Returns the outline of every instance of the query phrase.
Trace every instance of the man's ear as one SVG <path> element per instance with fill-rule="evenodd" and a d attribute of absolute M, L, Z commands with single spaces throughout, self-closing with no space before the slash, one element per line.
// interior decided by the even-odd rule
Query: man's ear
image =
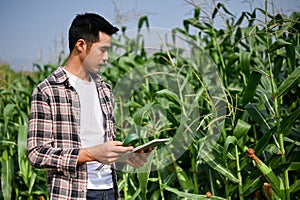
<path fill-rule="evenodd" d="M 82 52 L 86 50 L 87 48 L 87 43 L 84 41 L 86 40 L 80 39 L 76 42 L 75 46 L 76 50 L 81 53 Z"/>

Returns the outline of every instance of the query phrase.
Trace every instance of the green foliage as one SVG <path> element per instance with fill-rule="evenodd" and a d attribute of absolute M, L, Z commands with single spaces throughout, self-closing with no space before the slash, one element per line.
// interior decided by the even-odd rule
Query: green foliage
<path fill-rule="evenodd" d="M 1 149 L 0 157 L 1 165 L 1 199 L 38 199 L 41 195 L 47 200 L 47 187 L 46 180 L 47 180 L 45 171 L 34 169 L 30 166 L 27 157 L 26 152 L 27 138 L 28 122 L 30 107 L 31 94 L 35 86 L 42 80 L 52 71 L 55 69 L 55 66 L 48 65 L 43 68 L 36 64 L 38 71 L 30 73 L 22 72 L 17 73 L 13 71 L 6 65 L 0 65 L 1 76 L 0 92 L 1 96 L 0 107 L 1 113 L 0 117 L 1 143 L 0 147 Z"/>
<path fill-rule="evenodd" d="M 119 187 L 123 199 L 205 199 L 210 191 L 213 199 L 299 199 L 300 191 L 299 172 L 300 108 L 300 76 L 299 63 L 300 13 L 292 13 L 290 17 L 280 14 L 274 16 L 259 7 L 250 12 L 244 12 L 237 18 L 233 16 L 224 4 L 218 4 L 211 15 L 212 22 L 220 11 L 224 11 L 226 18 L 226 28 L 217 29 L 211 24 L 201 21 L 203 12 L 200 7 L 195 7 L 194 17 L 183 20 L 183 28 L 172 29 L 173 34 L 179 36 L 192 44 L 193 59 L 185 57 L 183 51 L 176 49 L 170 44 L 165 44 L 169 50 L 162 49 L 152 54 L 147 54 L 142 31 L 143 24 L 150 30 L 147 15 L 140 19 L 136 36 L 132 38 L 127 36 L 125 27 L 119 38 L 114 39 L 110 59 L 112 67 L 107 68 L 102 73 L 103 78 L 115 88 L 121 88 L 116 97 L 116 113 L 118 137 L 122 140 L 130 133 L 135 132 L 145 140 L 148 138 L 175 137 L 178 131 L 186 131 L 182 124 L 189 124 L 192 130 L 196 126 L 192 142 L 181 156 L 167 166 L 152 172 L 151 167 L 158 165 L 159 161 L 155 156 L 156 150 L 149 157 L 144 171 L 136 174 L 132 173 L 119 172 Z M 0 84 L 0 109 L 1 151 L 0 155 L 1 167 L 1 199 L 36 199 L 41 195 L 47 197 L 46 176 L 44 171 L 35 169 L 30 166 L 25 154 L 26 136 L 31 94 L 34 87 L 54 70 L 57 65 L 42 65 L 34 64 L 38 71 L 31 73 L 15 73 L 6 65 L 1 65 Z M 219 73 L 215 81 L 221 81 L 223 99 L 214 99 L 208 93 L 215 88 L 210 87 L 213 80 L 205 80 L 204 72 L 211 73 L 211 64 L 203 65 L 203 52 L 211 58 Z M 212 119 L 218 101 L 226 103 L 226 112 L 225 121 L 221 129 L 217 129 L 220 138 L 213 138 L 212 128 L 217 122 Z M 248 149 L 254 149 L 256 157 L 249 158 L 247 153 Z M 266 17 L 263 25 L 257 18 L 258 14 Z M 161 76 L 154 76 L 151 65 Z M 118 50 L 123 50 L 124 54 L 117 55 Z M 183 136 L 181 141 L 187 141 L 187 136 Z M 124 101 L 123 96 L 128 97 L 129 101 Z M 131 82 L 135 77 L 136 83 Z M 171 87 L 177 90 L 172 92 Z"/>
<path fill-rule="evenodd" d="M 208 153 L 204 155 L 202 146 L 209 141 L 199 135 L 187 151 L 175 162 L 163 169 L 149 174 L 149 182 L 147 186 L 147 198 L 176 199 L 176 195 L 183 198 L 198 199 L 204 198 L 208 190 L 215 196 L 219 196 L 228 199 L 253 199 L 257 198 L 294 199 L 299 195 L 299 184 L 297 180 L 299 169 L 292 170 L 288 166 L 297 166 L 291 163 L 298 162 L 299 140 L 299 84 L 299 27 L 300 17 L 299 13 L 293 13 L 289 18 L 283 15 L 272 16 L 263 9 L 257 8 L 252 13 L 244 12 L 240 18 L 235 18 L 223 4 L 218 4 L 212 15 L 213 19 L 221 9 L 228 15 L 226 29 L 216 29 L 210 24 L 200 21 L 201 8 L 196 7 L 194 17 L 183 21 L 184 28 L 175 28 L 173 32 L 195 42 L 209 54 L 220 72 L 227 109 L 227 114 L 224 127 L 221 131 L 221 136 Z M 180 125 L 182 119 L 178 118 L 181 112 L 180 108 L 184 103 L 181 98 L 167 87 L 155 87 L 147 82 L 145 87 L 131 95 L 132 99 L 128 105 L 131 112 L 128 118 L 122 120 L 127 124 L 128 130 L 118 129 L 121 134 L 126 135 L 132 126 L 144 126 L 151 123 L 147 117 L 151 116 L 151 108 L 158 104 L 165 109 L 168 122 L 160 127 L 156 124 L 148 132 L 161 133 L 155 136 L 173 137 Z M 115 61 L 114 68 L 118 68 L 121 76 L 136 67 L 154 62 L 164 65 L 172 65 L 175 71 L 183 75 L 193 88 L 204 87 L 201 72 L 183 71 L 185 65 L 198 65 L 196 60 L 191 61 L 176 54 L 160 52 L 148 57 L 141 53 L 132 52 Z M 199 133 L 207 133 L 206 127 L 210 122 L 208 113 L 212 112 L 211 99 L 205 92 L 198 100 L 203 119 L 199 124 Z M 252 162 L 246 155 L 247 148 L 253 148 L 260 159 L 259 163 Z M 125 199 L 131 199 L 131 191 L 135 191 L 135 187 L 127 183 Z M 118 70 L 111 68 L 104 73 L 108 81 L 112 81 L 113 71 Z M 255 17 L 259 14 L 263 14 L 267 19 L 264 25 Z M 135 174 L 128 174 L 126 180 L 135 178 Z M 135 198 L 145 199 L 145 196 L 136 195 Z M 177 63 L 172 63 L 172 58 L 176 58 Z M 141 40 L 137 37 L 135 43 Z M 153 182 L 159 184 L 149 184 Z M 133 116 L 134 121 L 130 120 Z"/>

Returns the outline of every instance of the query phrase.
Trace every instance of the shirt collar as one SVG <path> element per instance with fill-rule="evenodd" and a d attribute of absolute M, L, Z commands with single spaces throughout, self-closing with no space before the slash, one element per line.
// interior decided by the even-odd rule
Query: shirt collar
<path fill-rule="evenodd" d="M 54 77 L 56 78 L 56 82 L 59 83 L 63 83 L 68 80 L 68 77 L 65 71 L 64 71 L 62 66 L 59 66 L 53 73 Z"/>
<path fill-rule="evenodd" d="M 68 80 L 68 77 L 66 73 L 63 69 L 63 66 L 59 66 L 54 72 L 53 74 L 56 78 L 57 79 L 57 83 L 63 83 Z M 98 74 L 91 74 L 91 76 L 95 82 L 95 83 L 100 84 L 104 81 L 103 80 L 102 77 Z"/>

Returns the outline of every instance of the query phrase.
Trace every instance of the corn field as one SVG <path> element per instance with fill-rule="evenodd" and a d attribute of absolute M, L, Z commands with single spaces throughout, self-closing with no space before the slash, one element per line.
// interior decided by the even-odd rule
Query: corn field
<path fill-rule="evenodd" d="M 171 144 L 166 152 L 174 152 L 165 157 L 160 157 L 159 152 L 165 155 L 163 148 L 154 150 L 150 155 L 146 166 L 138 173 L 133 173 L 132 169 L 125 169 L 118 171 L 119 188 L 122 199 L 242 199 L 300 199 L 300 67 L 300 12 L 294 12 L 289 16 L 282 14 L 273 15 L 267 12 L 268 1 L 265 8 L 256 8 L 251 12 L 244 12 L 237 18 L 221 3 L 217 4 L 210 16 L 212 21 L 221 11 L 225 14 L 225 28 L 217 28 L 203 19 L 203 13 L 200 7 L 195 6 L 193 16 L 184 20 L 182 28 L 176 28 L 171 31 L 173 42 L 178 38 L 190 45 L 188 57 L 185 49 L 176 48 L 172 42 L 164 42 L 161 48 L 149 54 L 142 29 L 150 30 L 147 16 L 140 18 L 135 36 L 131 38 L 125 28 L 113 39 L 109 65 L 101 71 L 101 75 L 115 90 L 117 139 L 122 141 L 130 132 L 136 132 L 147 141 L 153 138 L 178 138 L 179 142 Z M 66 58 L 59 58 L 58 63 L 46 65 L 32 64 L 35 70 L 29 73 L 15 72 L 7 65 L 1 65 L 0 84 L 0 133 L 1 188 L 0 199 L 47 199 L 47 179 L 45 171 L 33 168 L 29 165 L 26 154 L 26 144 L 31 95 L 35 86 L 59 66 L 64 64 Z M 265 16 L 263 20 L 258 19 L 259 15 Z M 214 79 L 207 79 L 207 74 Z M 161 160 L 168 164 L 161 165 Z"/>

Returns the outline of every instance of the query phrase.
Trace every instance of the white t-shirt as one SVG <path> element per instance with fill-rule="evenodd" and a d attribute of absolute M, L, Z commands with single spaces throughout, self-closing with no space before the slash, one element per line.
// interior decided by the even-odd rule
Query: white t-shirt
<path fill-rule="evenodd" d="M 81 79 L 64 69 L 67 74 L 69 78 L 70 83 L 75 89 L 79 96 L 81 112 L 80 110 L 80 137 L 83 148 L 94 146 L 100 144 L 104 142 L 104 134 L 105 132 L 103 122 L 103 115 L 99 100 L 97 89 L 95 83 L 91 77 L 91 82 L 88 82 Z M 87 189 L 108 189 L 113 188 L 113 184 L 111 166 L 106 164 L 102 169 L 97 171 L 96 169 L 101 163 L 94 161 L 92 162 L 87 162 L 88 182 Z"/>

